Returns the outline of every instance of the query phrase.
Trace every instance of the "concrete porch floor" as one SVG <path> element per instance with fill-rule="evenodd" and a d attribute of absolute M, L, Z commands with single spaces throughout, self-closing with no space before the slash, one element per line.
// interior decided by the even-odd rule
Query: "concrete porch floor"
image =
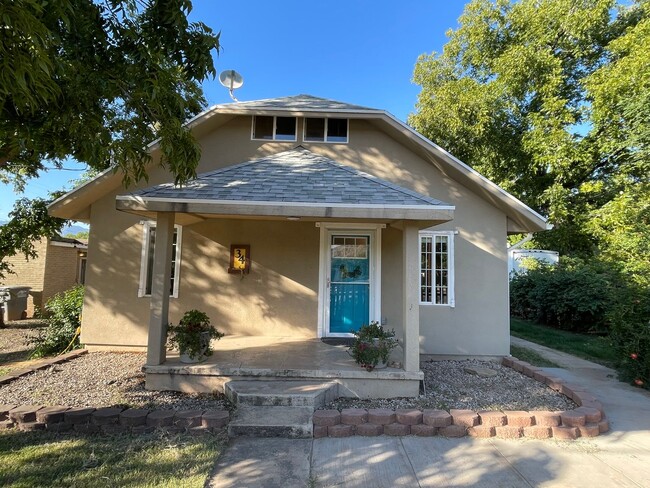
<path fill-rule="evenodd" d="M 259 380 L 288 379 L 335 381 L 339 384 L 339 396 L 363 398 L 382 398 L 416 396 L 423 376 L 421 371 L 409 372 L 396 368 L 379 369 L 369 372 L 357 365 L 347 352 L 347 346 L 325 344 L 319 339 L 298 339 L 290 337 L 242 336 L 227 336 L 213 343 L 214 354 L 205 361 L 197 364 L 182 364 L 176 354 L 170 352 L 164 364 L 155 366 L 146 365 L 143 369 L 146 375 L 146 388 L 154 390 L 170 390 L 190 392 L 202 392 L 223 391 L 224 384 L 231 380 Z M 391 361 L 402 362 L 403 350 L 399 346 L 391 353 Z"/>

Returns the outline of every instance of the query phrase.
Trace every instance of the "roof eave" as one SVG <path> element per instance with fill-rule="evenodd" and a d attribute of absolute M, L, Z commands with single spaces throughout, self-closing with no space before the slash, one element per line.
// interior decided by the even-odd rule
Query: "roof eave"
<path fill-rule="evenodd" d="M 116 209 L 124 212 L 148 214 L 152 212 L 173 212 L 177 213 L 250 216 L 287 218 L 292 217 L 388 220 L 405 220 L 447 222 L 453 220 L 454 212 L 454 206 L 442 206 L 370 205 L 315 204 L 296 202 L 207 201 L 196 201 L 189 199 L 182 200 L 178 199 L 146 198 L 129 195 L 116 197 Z"/>

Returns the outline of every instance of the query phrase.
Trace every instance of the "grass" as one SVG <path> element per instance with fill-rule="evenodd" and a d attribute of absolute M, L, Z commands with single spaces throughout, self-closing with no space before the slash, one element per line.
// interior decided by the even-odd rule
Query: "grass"
<path fill-rule="evenodd" d="M 516 318 L 511 318 L 511 334 L 514 336 L 589 360 L 609 367 L 613 367 L 617 359 L 616 353 L 612 344 L 608 337 L 597 336 L 575 333 L 552 328 Z"/>
<path fill-rule="evenodd" d="M 187 435 L 170 436 L 158 433 L 140 436 L 121 435 L 113 436 L 85 436 L 58 434 L 46 432 L 19 432 L 11 430 L 0 433 L 0 456 L 3 465 L 0 471 L 0 486 L 16 488 L 49 486 L 100 487 L 203 487 L 207 477 L 227 442 L 225 435 L 194 437 Z"/>
<path fill-rule="evenodd" d="M 527 362 L 534 366 L 541 367 L 559 367 L 559 365 L 545 358 L 535 351 L 522 347 L 511 345 L 511 355 L 519 359 Z"/>

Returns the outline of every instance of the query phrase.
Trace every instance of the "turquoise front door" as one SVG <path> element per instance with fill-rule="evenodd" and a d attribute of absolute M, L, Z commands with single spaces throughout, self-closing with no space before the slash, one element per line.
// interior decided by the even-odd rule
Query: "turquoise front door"
<path fill-rule="evenodd" d="M 348 334 L 359 329 L 361 325 L 369 323 L 370 298 L 370 237 L 366 235 L 331 235 L 330 248 L 330 268 L 329 272 L 330 298 L 329 335 Z"/>

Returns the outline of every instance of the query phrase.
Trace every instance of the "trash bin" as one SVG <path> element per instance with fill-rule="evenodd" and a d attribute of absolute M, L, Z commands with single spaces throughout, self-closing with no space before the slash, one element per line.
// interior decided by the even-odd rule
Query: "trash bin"
<path fill-rule="evenodd" d="M 0 300 L 4 300 L 3 306 L 4 310 L 4 320 L 7 321 L 18 320 L 26 318 L 27 310 L 27 300 L 31 287 L 25 286 L 8 286 L 0 288 Z"/>

